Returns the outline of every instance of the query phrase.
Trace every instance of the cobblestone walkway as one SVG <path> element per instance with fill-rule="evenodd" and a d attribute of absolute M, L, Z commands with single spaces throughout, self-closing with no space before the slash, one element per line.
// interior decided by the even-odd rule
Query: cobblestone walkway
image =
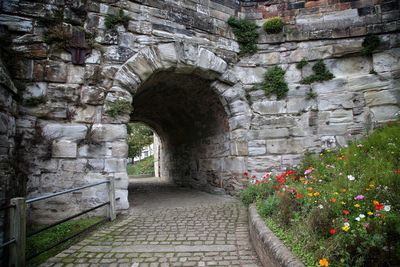
<path fill-rule="evenodd" d="M 110 227 L 99 230 L 89 237 L 48 261 L 42 266 L 127 266 L 132 267 L 143 266 L 260 266 L 249 240 L 247 217 L 247 210 L 235 199 L 227 196 L 215 195 L 188 189 L 183 189 L 168 185 L 160 186 L 150 183 L 146 183 L 131 187 L 131 209 L 125 214 L 123 219 Z"/>

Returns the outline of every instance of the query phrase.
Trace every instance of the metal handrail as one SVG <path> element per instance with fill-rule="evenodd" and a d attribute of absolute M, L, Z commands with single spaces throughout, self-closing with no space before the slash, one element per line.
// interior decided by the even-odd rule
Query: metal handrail
<path fill-rule="evenodd" d="M 8 241 L 0 245 L 0 248 L 6 247 L 7 246 L 17 241 L 15 240 L 17 239 L 13 238 Z"/>
<path fill-rule="evenodd" d="M 49 229 L 65 222 L 75 218 L 92 211 L 96 209 L 107 205 L 110 204 L 110 201 L 104 203 L 91 208 L 87 210 L 83 211 L 79 213 L 66 218 L 54 223 L 47 226 L 27 235 L 27 238 L 31 237 L 37 234 Z"/>
<path fill-rule="evenodd" d="M 92 187 L 103 184 L 108 183 L 110 182 L 108 181 L 103 181 L 96 183 L 87 185 L 80 187 L 67 190 L 56 193 L 51 194 L 43 196 L 30 199 L 26 200 L 27 205 L 28 204 L 42 200 L 57 196 L 73 192 L 81 190 L 87 188 Z"/>

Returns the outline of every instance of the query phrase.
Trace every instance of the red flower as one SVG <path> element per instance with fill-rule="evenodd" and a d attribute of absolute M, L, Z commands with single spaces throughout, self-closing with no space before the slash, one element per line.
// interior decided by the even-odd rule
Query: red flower
<path fill-rule="evenodd" d="M 246 171 L 242 174 L 246 177 L 248 177 L 249 173 Z"/>
<path fill-rule="evenodd" d="M 260 182 L 259 180 L 256 180 L 255 184 L 257 187 Z"/>
<path fill-rule="evenodd" d="M 334 235 L 336 231 L 333 227 L 331 230 L 330 228 L 330 234 L 333 235 Z"/>
<path fill-rule="evenodd" d="M 378 202 L 378 203 L 375 204 L 375 209 L 378 210 L 383 210 L 384 209 L 384 205 Z"/>
<path fill-rule="evenodd" d="M 302 194 L 298 193 L 297 195 L 297 199 L 301 199 L 302 198 Z"/>
<path fill-rule="evenodd" d="M 349 211 L 347 210 L 343 210 L 343 214 L 348 215 L 349 213 Z"/>
<path fill-rule="evenodd" d="M 346 218 L 343 219 L 344 222 L 348 222 L 348 219 Z"/>

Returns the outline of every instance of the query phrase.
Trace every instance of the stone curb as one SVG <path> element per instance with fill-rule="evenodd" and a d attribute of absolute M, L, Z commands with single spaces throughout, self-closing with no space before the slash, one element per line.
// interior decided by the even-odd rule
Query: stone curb
<path fill-rule="evenodd" d="M 258 214 L 254 204 L 249 206 L 249 224 L 250 236 L 251 240 L 261 262 L 264 267 L 304 267 L 305 265 L 295 256 L 292 253 L 282 242 L 281 240 L 277 238 L 271 230 L 267 227 L 262 219 Z"/>

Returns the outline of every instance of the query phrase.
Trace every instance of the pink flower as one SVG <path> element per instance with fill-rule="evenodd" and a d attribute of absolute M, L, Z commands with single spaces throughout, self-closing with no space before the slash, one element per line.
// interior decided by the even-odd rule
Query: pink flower
<path fill-rule="evenodd" d="M 356 200 L 363 200 L 365 197 L 362 195 L 357 195 L 357 196 L 353 198 Z"/>
<path fill-rule="evenodd" d="M 310 169 L 306 169 L 308 170 L 305 170 L 304 174 L 307 175 L 311 173 L 313 171 Z"/>

